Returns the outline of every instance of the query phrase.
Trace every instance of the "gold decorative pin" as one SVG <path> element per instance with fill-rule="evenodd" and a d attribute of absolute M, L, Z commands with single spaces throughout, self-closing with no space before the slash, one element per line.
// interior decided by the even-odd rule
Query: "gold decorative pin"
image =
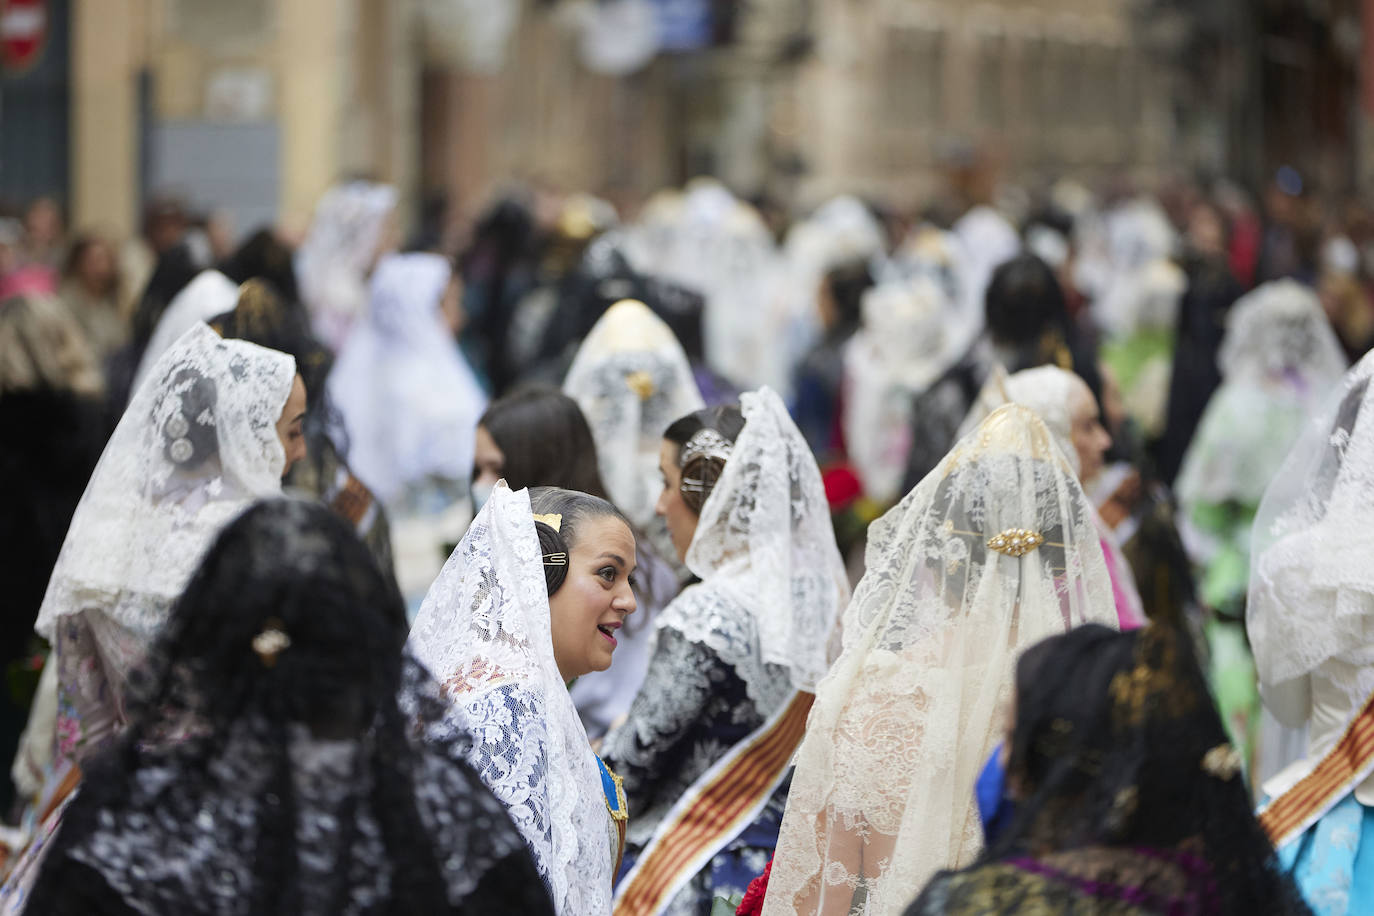
<path fill-rule="evenodd" d="M 543 565 L 552 566 L 567 566 L 567 554 L 564 552 L 557 552 L 542 555 L 542 559 Z"/>
<path fill-rule="evenodd" d="M 1045 543 L 1043 536 L 1037 532 L 1023 528 L 1012 528 L 995 535 L 987 541 L 987 547 L 994 551 L 1015 557 L 1020 557 Z"/>
<path fill-rule="evenodd" d="M 552 528 L 555 532 L 559 532 L 561 528 L 561 522 L 562 516 L 558 513 L 552 513 L 548 514 L 535 514 L 533 517 L 536 522 L 541 522 Z"/>

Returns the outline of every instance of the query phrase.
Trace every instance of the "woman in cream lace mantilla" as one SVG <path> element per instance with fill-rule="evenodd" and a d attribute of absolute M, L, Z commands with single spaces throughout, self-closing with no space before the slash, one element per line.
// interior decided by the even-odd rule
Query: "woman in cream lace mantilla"
<path fill-rule="evenodd" d="M 843 652 L 819 686 L 801 747 L 764 907 L 765 916 L 860 913 L 871 916 L 900 913 L 935 870 L 969 864 L 983 842 L 973 792 L 976 775 L 1003 731 L 1015 657 L 1027 646 L 1086 622 L 1117 626 L 1111 588 L 1088 502 L 1064 456 L 1039 418 L 1020 405 L 1006 405 L 993 413 L 897 506 L 871 526 L 864 575 L 843 618 Z"/>

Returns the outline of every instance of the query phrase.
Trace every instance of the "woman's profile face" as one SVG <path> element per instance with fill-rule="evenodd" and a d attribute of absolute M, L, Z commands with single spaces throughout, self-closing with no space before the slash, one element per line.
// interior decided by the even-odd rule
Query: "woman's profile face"
<path fill-rule="evenodd" d="M 292 387 L 282 412 L 276 424 L 276 430 L 285 454 L 285 462 L 282 472 L 283 477 L 289 472 L 295 463 L 306 456 L 306 445 L 302 427 L 307 405 L 307 395 L 302 377 L 298 373 L 293 380 Z"/>
<path fill-rule="evenodd" d="M 636 552 L 635 539 L 629 527 L 619 518 L 610 515 L 586 520 L 580 525 L 576 542 L 569 547 L 567 577 L 550 599 L 552 641 L 556 663 L 564 680 L 569 681 L 588 673 L 608 669 L 617 643 L 617 635 L 626 618 L 637 609 L 632 586 Z"/>
<path fill-rule="evenodd" d="M 655 513 L 664 518 L 674 546 L 680 561 L 685 562 L 687 552 L 692 542 L 698 522 L 698 514 L 683 500 L 680 489 L 682 472 L 678 465 L 680 445 L 665 438 L 661 443 L 659 463 L 663 486 L 655 506 Z"/>
<path fill-rule="evenodd" d="M 1106 451 L 1111 447 L 1112 439 L 1100 421 L 1097 403 L 1086 383 L 1079 380 L 1070 393 L 1069 406 L 1072 442 L 1079 460 L 1081 482 L 1088 483 L 1099 473 L 1103 465 Z"/>

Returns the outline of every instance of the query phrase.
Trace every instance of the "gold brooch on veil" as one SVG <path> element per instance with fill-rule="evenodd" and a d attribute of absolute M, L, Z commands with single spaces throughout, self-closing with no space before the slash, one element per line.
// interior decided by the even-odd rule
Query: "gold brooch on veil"
<path fill-rule="evenodd" d="M 1020 557 L 1044 544 L 1044 538 L 1040 533 L 1024 528 L 1012 528 L 996 534 L 987 541 L 987 546 L 990 550 L 1015 557 Z"/>

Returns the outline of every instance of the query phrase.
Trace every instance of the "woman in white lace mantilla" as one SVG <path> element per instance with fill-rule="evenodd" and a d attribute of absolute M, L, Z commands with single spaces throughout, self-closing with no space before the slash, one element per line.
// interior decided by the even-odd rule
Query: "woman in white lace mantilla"
<path fill-rule="evenodd" d="M 76 510 L 46 592 L 34 630 L 54 645 L 57 687 L 55 766 L 36 809 L 44 820 L 0 896 L 0 911 L 7 912 L 22 899 L 46 840 L 60 823 L 61 807 L 80 778 L 80 763 L 107 745 L 125 729 L 129 674 L 143 659 L 199 561 L 217 533 L 256 499 L 281 494 L 281 477 L 306 452 L 301 429 L 307 398 L 292 357 L 245 342 L 224 340 L 199 322 L 154 363 L 107 445 Z"/>
<path fill-rule="evenodd" d="M 817 696 L 797 758 L 792 788 L 764 905 L 764 914 L 899 914 L 936 870 L 969 864 L 981 849 L 981 831 L 973 790 L 978 771 L 1002 733 L 1015 658 L 1027 646 L 1088 621 L 1117 626 L 1110 585 L 1088 501 L 1065 457 L 1038 416 L 1020 405 L 1006 405 L 957 443 L 940 465 L 894 508 L 870 527 L 866 571 L 844 616 L 842 654 L 816 690 Z"/>
<path fill-rule="evenodd" d="M 280 493 L 282 474 L 305 453 L 301 429 L 306 393 L 290 356 L 245 342 L 223 340 L 203 324 L 197 324 L 155 362 L 111 438 L 74 516 L 37 619 L 36 632 L 55 644 L 59 675 L 58 759 L 76 759 L 102 744 L 122 727 L 125 678 L 142 656 L 214 534 L 255 499 Z"/>
<path fill-rule="evenodd" d="M 700 581 L 687 587 L 660 615 L 649 673 L 622 727 L 608 735 L 602 753 L 625 778 L 626 793 L 637 814 L 630 833 L 626 883 L 635 881 L 629 867 L 666 842 L 674 808 L 702 793 L 713 765 L 732 754 L 801 692 L 810 692 L 826 671 L 835 623 L 849 592 L 816 462 L 778 395 L 767 388 L 742 396 L 742 408 L 709 408 L 679 419 L 665 431 L 660 460 L 665 485 L 658 504 L 680 555 Z M 700 913 L 714 897 L 739 895 L 763 868 L 774 845 L 787 789 L 785 781 L 759 789 L 758 812 L 747 826 L 699 853 L 707 864 L 667 879 L 663 912 Z M 616 912 L 638 913 L 622 900 Z"/>
<path fill-rule="evenodd" d="M 603 477 L 612 499 L 642 531 L 655 523 L 655 502 L 659 489 L 658 455 L 663 431 L 675 420 L 704 406 L 685 352 L 667 325 L 641 302 L 624 299 L 608 308 L 582 343 L 564 381 L 563 391 L 579 403 L 592 431 Z"/>
<path fill-rule="evenodd" d="M 442 728 L 446 733 L 467 732 L 472 738 L 465 758 L 509 812 L 532 853 L 560 916 L 603 916 L 610 911 L 612 884 L 627 813 L 617 779 L 594 755 L 566 686 L 579 675 L 610 666 L 617 631 L 636 607 L 632 589 L 635 543 L 628 524 L 609 503 L 586 494 L 553 488 L 513 491 L 501 484 L 487 501 L 428 593 L 413 626 L 408 648 L 439 680 L 449 707 Z"/>
<path fill-rule="evenodd" d="M 1330 768 L 1325 759 L 1374 696 L 1374 578 L 1368 560 L 1365 535 L 1374 503 L 1374 355 L 1367 355 L 1348 373 L 1323 410 L 1309 423 L 1260 502 L 1253 532 L 1254 561 L 1251 572 L 1246 623 L 1264 707 L 1285 728 L 1307 732 L 1303 756 L 1263 783 L 1263 792 L 1281 811 L 1315 771 Z M 1374 753 L 1355 748 L 1342 756 L 1352 771 L 1329 782 L 1345 786 L 1321 805 L 1315 793 L 1310 809 L 1298 813 L 1295 823 L 1312 821 L 1309 827 L 1274 837 L 1282 865 L 1291 872 L 1312 907 L 1324 915 L 1364 912 L 1374 905 L 1374 777 L 1358 775 L 1374 763 Z"/>
<path fill-rule="evenodd" d="M 1260 741 L 1261 718 L 1255 666 L 1245 632 L 1247 585 L 1251 562 L 1251 532 L 1261 498 L 1308 421 L 1348 368 L 1345 356 L 1316 295 L 1293 280 L 1269 282 L 1238 300 L 1232 309 L 1218 359 L 1223 381 L 1209 400 L 1185 456 L 1175 488 L 1181 510 L 1179 530 L 1197 573 L 1199 599 L 1211 613 L 1205 625 L 1209 651 L 1208 672 L 1223 718 L 1250 771 L 1268 775 L 1284 741 L 1271 741 L 1273 729 Z"/>

